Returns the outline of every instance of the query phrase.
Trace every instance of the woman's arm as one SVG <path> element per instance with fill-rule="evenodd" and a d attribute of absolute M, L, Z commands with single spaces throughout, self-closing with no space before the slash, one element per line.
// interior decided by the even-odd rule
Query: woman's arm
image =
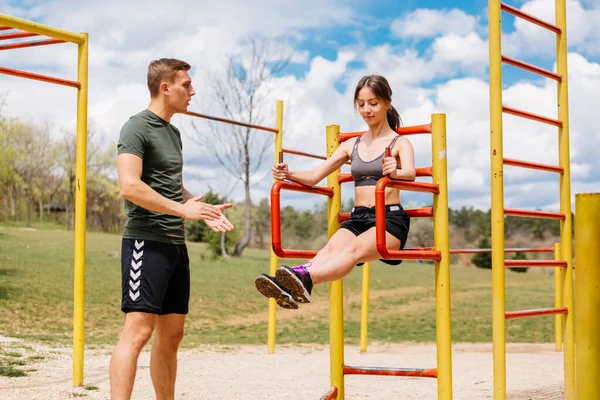
<path fill-rule="evenodd" d="M 314 169 L 309 171 L 294 171 L 288 170 L 287 164 L 284 163 L 273 165 L 273 175 L 275 179 L 280 180 L 288 179 L 288 180 L 308 186 L 313 186 L 342 166 L 346 162 L 349 160 L 348 151 L 349 145 L 348 141 L 341 144 L 332 155 L 323 163 Z"/>
<path fill-rule="evenodd" d="M 392 154 L 394 154 L 397 148 L 397 151 L 394 158 L 399 161 L 398 167 L 394 168 L 390 173 L 390 179 L 414 181 L 416 177 L 416 173 L 414 163 L 414 149 L 410 141 L 404 137 L 400 137 L 394 145 L 394 149 L 392 149 Z"/>

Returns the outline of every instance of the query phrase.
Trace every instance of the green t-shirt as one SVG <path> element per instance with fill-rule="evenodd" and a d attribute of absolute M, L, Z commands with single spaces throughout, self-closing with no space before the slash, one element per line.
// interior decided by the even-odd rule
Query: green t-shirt
<path fill-rule="evenodd" d="M 143 161 L 143 167 L 141 180 L 161 195 L 171 200 L 183 203 L 182 169 L 183 165 L 181 134 L 178 129 L 152 112 L 146 109 L 131 117 L 122 128 L 117 146 L 118 154 L 129 153 L 140 157 Z M 124 204 L 128 218 L 125 224 L 123 237 L 129 239 L 145 239 L 174 244 L 181 244 L 185 243 L 184 223 L 182 218 L 147 210 L 125 199 Z"/>

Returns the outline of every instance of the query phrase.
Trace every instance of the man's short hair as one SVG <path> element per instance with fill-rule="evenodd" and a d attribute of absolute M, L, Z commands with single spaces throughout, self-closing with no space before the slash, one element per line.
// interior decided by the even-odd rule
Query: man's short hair
<path fill-rule="evenodd" d="M 160 85 L 161 81 L 173 82 L 176 74 L 179 70 L 187 71 L 191 69 L 191 65 L 188 63 L 177 59 L 169 58 L 162 58 L 160 59 L 151 61 L 148 67 L 147 82 L 148 88 L 152 97 L 157 96 L 160 90 Z"/>

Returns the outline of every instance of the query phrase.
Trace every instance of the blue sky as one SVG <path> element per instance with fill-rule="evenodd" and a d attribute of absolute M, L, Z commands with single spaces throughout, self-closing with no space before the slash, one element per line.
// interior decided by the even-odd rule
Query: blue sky
<path fill-rule="evenodd" d="M 228 55 L 247 56 L 244 40 L 250 35 L 287 38 L 296 62 L 277 76 L 266 101 L 264 123 L 272 126 L 275 99 L 285 100 L 284 147 L 324 155 L 324 131 L 326 124 L 339 123 L 345 131 L 364 129 L 364 124 L 352 109 L 351 96 L 358 77 L 375 72 L 387 76 L 394 90 L 394 103 L 407 125 L 426 123 L 433 112 L 448 114 L 448 159 L 451 207 L 489 208 L 489 140 L 487 0 L 459 1 L 410 0 L 400 1 L 312 0 L 283 2 L 274 0 L 199 2 L 175 0 L 168 9 L 159 1 L 136 2 L 55 0 L 45 1 L 0 1 L 2 12 L 74 31 L 90 33 L 90 73 L 89 116 L 100 136 L 108 143 L 116 138 L 124 120 L 146 106 L 145 69 L 149 60 L 166 55 L 186 59 L 194 66 L 193 75 L 198 93 L 190 110 L 220 116 L 224 112 L 212 102 L 209 76 L 222 76 Z M 591 113 L 600 107 L 596 88 L 600 86 L 600 5 L 590 0 L 568 0 L 569 71 L 573 193 L 600 189 L 600 162 L 595 154 L 600 142 Z M 5 114 L 29 120 L 50 122 L 57 135 L 74 127 L 74 92 L 70 89 L 0 75 L 0 91 L 6 94 Z M 505 116 L 505 156 L 557 164 L 556 130 Z M 503 13 L 503 53 L 551 70 L 554 69 L 554 37 L 540 28 L 525 26 Z M 505 65 L 503 69 L 505 103 L 552 117 L 556 114 L 555 83 Z M 240 200 L 240 186 L 231 189 L 218 165 L 194 140 L 188 119 L 177 117 L 174 121 L 183 130 L 187 164 L 184 172 L 193 191 L 201 193 L 211 186 Z M 556 176 L 512 170 L 506 170 L 506 204 L 513 207 L 556 209 L 558 205 Z M 0 52 L 0 65 L 75 79 L 76 47 L 62 44 L 51 49 L 43 48 Z M 516 0 L 508 3 L 546 20 L 554 22 L 554 0 Z M 270 155 L 254 178 L 253 197 L 255 201 L 268 195 Z M 414 142 L 418 167 L 430 164 L 430 141 L 415 137 Z M 301 194 L 290 194 L 287 201 L 300 208 L 312 207 L 314 199 Z M 403 194 L 403 202 L 428 203 L 427 195 Z M 309 168 L 316 164 L 290 156 L 290 168 Z M 351 196 L 351 186 L 345 186 L 344 198 Z M 215 128 L 211 125 L 200 125 L 206 130 Z"/>

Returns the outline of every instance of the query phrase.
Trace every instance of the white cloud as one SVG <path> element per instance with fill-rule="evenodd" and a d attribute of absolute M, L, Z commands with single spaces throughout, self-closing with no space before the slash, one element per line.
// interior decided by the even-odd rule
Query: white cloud
<path fill-rule="evenodd" d="M 600 3 L 591 1 L 584 6 L 580 0 L 567 0 L 567 40 L 570 48 L 591 56 L 600 56 L 600 43 L 597 38 L 600 34 Z M 555 34 L 533 24 L 520 19 L 515 19 L 514 31 L 502 38 L 512 51 L 516 51 L 515 55 L 525 54 L 530 55 L 543 55 L 552 57 L 555 53 Z M 550 23 L 555 24 L 555 0 L 532 0 L 525 3 L 519 8 L 523 11 Z"/>
<path fill-rule="evenodd" d="M 430 9 L 418 9 L 394 21 L 391 26 L 392 33 L 399 38 L 430 38 L 440 35 L 451 34 L 455 34 L 460 36 L 468 34 L 475 30 L 477 19 L 461 10 L 457 9 L 446 10 Z"/>
<path fill-rule="evenodd" d="M 304 76 L 282 76 L 273 81 L 265 105 L 264 125 L 275 126 L 275 100 L 284 100 L 284 147 L 321 155 L 325 155 L 325 126 L 339 123 L 343 132 L 364 129 L 364 123 L 354 111 L 352 101 L 355 84 L 362 75 L 376 73 L 388 77 L 394 91 L 394 102 L 406 126 L 427 123 L 432 113 L 446 113 L 448 158 L 451 206 L 489 207 L 489 91 L 486 73 L 488 51 L 486 39 L 478 33 L 477 18 L 460 11 L 419 10 L 394 21 L 392 29 L 399 38 L 433 38 L 432 43 L 424 53 L 392 43 L 375 46 L 363 43 L 338 47 L 335 57 L 312 56 L 305 50 L 299 51 L 290 44 L 295 62 L 307 64 L 308 70 Z M 248 34 L 285 35 L 301 41 L 306 28 L 343 24 L 357 17 L 342 1 L 324 4 L 315 0 L 282 4 L 274 0 L 223 2 L 174 3 L 168 16 L 157 5 L 140 8 L 125 2 L 119 5 L 119 12 L 99 2 L 76 3 L 64 0 L 40 3 L 29 11 L 12 10 L 26 18 L 41 18 L 43 22 L 76 31 L 90 31 L 90 100 L 89 115 L 107 138 L 114 140 L 126 119 L 146 106 L 148 101 L 145 76 L 148 61 L 165 55 L 187 59 L 195 67 L 191 70 L 197 93 L 190 110 L 217 115 L 224 114 L 211 100 L 210 74 L 222 73 L 226 56 L 244 52 L 243 40 Z M 600 187 L 598 152 L 600 136 L 595 130 L 594 115 L 600 107 L 597 90 L 600 85 L 600 65 L 591 58 L 591 50 L 600 45 L 600 35 L 577 25 L 594 18 L 596 11 L 587 8 L 581 17 L 573 10 L 568 34 L 574 50 L 569 55 L 569 72 L 573 193 Z M 5 114 L 49 120 L 57 127 L 75 128 L 76 90 L 0 75 L 0 91 L 10 90 Z M 557 129 L 510 116 L 504 116 L 504 156 L 553 164 L 558 162 Z M 556 175 L 506 167 L 506 206 L 521 207 L 554 207 L 557 201 Z M 0 64 L 76 79 L 76 48 L 70 44 L 48 48 L 0 52 Z M 186 183 L 195 193 L 203 193 L 210 186 L 221 191 L 230 191 L 234 184 L 213 161 L 206 158 L 190 137 L 189 116 L 178 116 L 172 121 L 183 129 L 186 160 L 193 160 L 184 170 Z M 556 85 L 553 80 L 541 83 L 520 82 L 504 87 L 505 104 L 552 117 L 556 115 Z M 415 147 L 417 166 L 431 165 L 431 139 L 425 136 L 409 137 Z M 524 31 L 517 25 L 517 33 L 509 35 L 505 47 L 514 46 L 514 50 L 528 55 L 539 45 L 535 36 L 526 43 L 521 36 Z M 268 174 L 273 154 L 268 154 L 262 170 L 254 179 L 266 178 L 254 187 L 255 201 L 268 195 L 271 183 Z M 324 199 L 309 195 L 290 196 L 286 198 L 296 206 L 310 207 Z M 287 154 L 292 168 L 309 169 L 319 162 Z M 536 0 L 522 6 L 535 13 L 541 3 L 547 10 L 547 2 Z M 352 184 L 345 184 L 343 198 L 350 199 Z M 239 183 L 232 194 L 237 201 L 243 196 Z M 402 201 L 425 198 L 405 193 Z M 577 5 L 571 0 L 568 7 L 575 10 Z M 347 88 L 341 92 L 335 89 L 340 84 Z M 211 128 L 197 121 L 203 130 Z"/>

